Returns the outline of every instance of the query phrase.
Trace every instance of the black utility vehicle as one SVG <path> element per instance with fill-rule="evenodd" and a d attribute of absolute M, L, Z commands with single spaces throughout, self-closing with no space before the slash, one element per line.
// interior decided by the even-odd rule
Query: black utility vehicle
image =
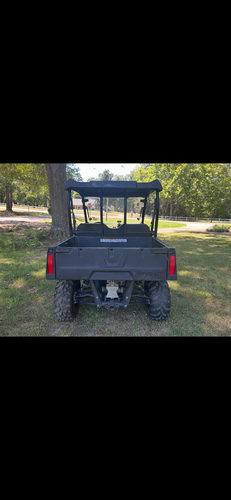
<path fill-rule="evenodd" d="M 177 280 L 176 257 L 175 249 L 157 239 L 159 212 L 159 193 L 163 190 L 158 180 L 148 183 L 126 182 L 100 182 L 78 183 L 70 179 L 66 184 L 65 188 L 68 192 L 68 202 L 72 237 L 48 249 L 46 278 L 50 280 L 58 280 L 54 300 L 55 316 L 62 321 L 70 321 L 75 317 L 79 304 L 95 305 L 99 308 L 104 307 L 110 310 L 121 307 L 126 308 L 130 305 L 145 304 L 149 318 L 158 321 L 165 320 L 169 317 L 171 305 L 170 292 L 167 280 Z M 117 227 L 111 228 L 104 224 L 104 201 L 109 198 L 118 199 L 124 198 L 124 222 L 118 220 Z M 140 216 L 140 224 L 127 224 L 128 198 L 140 198 L 143 205 Z M 77 227 L 73 208 L 72 191 L 79 193 L 82 198 L 85 221 Z M 87 205 L 88 201 L 87 197 L 100 199 L 101 222 L 92 223 Z M 156 191 L 151 228 L 144 223 L 148 196 Z"/>

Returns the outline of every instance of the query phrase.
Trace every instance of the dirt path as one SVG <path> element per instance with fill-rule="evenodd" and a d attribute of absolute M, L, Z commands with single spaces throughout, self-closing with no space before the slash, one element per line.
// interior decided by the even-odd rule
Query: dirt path
<path fill-rule="evenodd" d="M 165 228 L 159 228 L 159 233 L 180 232 L 192 232 L 207 233 L 207 228 L 212 228 L 215 224 L 216 223 L 198 222 L 190 222 L 180 221 L 179 219 L 178 223 L 186 224 L 187 226 L 188 227 L 174 228 L 169 228 L 163 229 Z M 230 234 L 231 236 L 231 233 L 226 233 Z"/>
<path fill-rule="evenodd" d="M 46 219 L 50 220 L 50 216 L 40 216 L 42 217 L 34 216 L 15 216 L 11 217 L 0 217 L 0 225 L 15 225 L 22 224 L 31 225 L 33 226 L 38 224 L 40 226 L 44 224 L 44 225 L 48 226 L 50 225 L 46 222 L 43 221 Z"/>

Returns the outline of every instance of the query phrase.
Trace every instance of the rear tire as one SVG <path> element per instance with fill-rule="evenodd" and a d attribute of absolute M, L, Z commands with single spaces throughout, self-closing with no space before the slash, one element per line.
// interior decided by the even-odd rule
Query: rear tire
<path fill-rule="evenodd" d="M 151 320 L 158 321 L 163 321 L 168 319 L 170 315 L 171 307 L 171 301 L 170 290 L 167 282 L 145 282 L 145 288 L 148 289 L 149 296 L 151 301 L 150 305 L 146 305 L 146 310 L 148 315 Z"/>
<path fill-rule="evenodd" d="M 54 310 L 56 318 L 60 321 L 66 322 L 71 321 L 75 318 L 78 310 L 78 304 L 76 307 L 74 302 L 75 296 L 76 291 L 80 288 L 80 281 L 58 281 L 56 287 L 54 298 Z"/>

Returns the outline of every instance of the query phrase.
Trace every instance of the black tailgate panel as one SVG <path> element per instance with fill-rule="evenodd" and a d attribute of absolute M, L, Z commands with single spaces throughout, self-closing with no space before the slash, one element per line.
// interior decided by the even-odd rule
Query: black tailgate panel
<path fill-rule="evenodd" d="M 111 248 L 88 248 L 70 248 L 62 253 L 59 250 L 56 254 L 56 279 L 61 280 L 103 280 L 112 279 L 117 280 L 164 281 L 167 279 L 167 254 L 158 254 L 158 250 L 150 249 L 137 249 L 131 248 L 127 249 Z"/>

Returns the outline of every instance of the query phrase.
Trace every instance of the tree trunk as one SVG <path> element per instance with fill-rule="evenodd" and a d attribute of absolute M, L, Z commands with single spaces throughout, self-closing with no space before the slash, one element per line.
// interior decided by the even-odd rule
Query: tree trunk
<path fill-rule="evenodd" d="M 174 211 L 174 196 L 171 197 L 170 212 L 170 217 L 173 217 Z"/>
<path fill-rule="evenodd" d="M 12 212 L 12 188 L 11 191 L 11 196 L 10 193 L 9 187 L 6 187 L 6 210 Z"/>
<path fill-rule="evenodd" d="M 71 233 L 70 222 L 69 224 L 68 207 L 67 205 L 68 201 L 68 193 L 64 189 L 67 178 L 66 177 L 66 164 L 45 163 L 48 179 L 51 200 L 52 220 L 52 227 L 51 232 L 59 237 L 69 237 Z"/>

